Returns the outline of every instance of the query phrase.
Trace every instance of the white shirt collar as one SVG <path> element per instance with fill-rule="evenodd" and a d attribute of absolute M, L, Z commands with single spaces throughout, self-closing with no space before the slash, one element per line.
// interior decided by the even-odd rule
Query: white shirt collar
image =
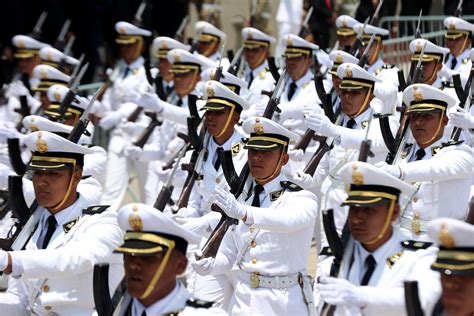
<path fill-rule="evenodd" d="M 144 310 L 146 311 L 146 315 L 150 316 L 155 315 L 161 315 L 167 312 L 168 305 L 175 297 L 179 292 L 182 285 L 178 281 L 175 287 L 168 295 L 151 305 L 146 307 L 137 299 L 133 297 L 132 310 L 132 315 L 137 316 L 141 316 Z"/>

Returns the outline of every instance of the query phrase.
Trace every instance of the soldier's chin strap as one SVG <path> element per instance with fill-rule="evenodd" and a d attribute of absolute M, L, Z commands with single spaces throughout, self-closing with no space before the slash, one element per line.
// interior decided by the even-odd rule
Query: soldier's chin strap
<path fill-rule="evenodd" d="M 212 51 L 216 46 L 217 44 L 218 46 L 218 43 L 217 38 L 216 40 L 212 40 L 212 44 L 210 44 L 208 48 L 203 52 L 202 53 L 203 56 L 208 57 L 209 57 Z M 222 56 L 221 57 L 222 59 Z"/>
<path fill-rule="evenodd" d="M 422 142 L 419 143 L 423 145 L 431 143 L 438 135 L 440 131 L 442 124 L 442 119 L 444 116 L 445 110 L 441 110 L 440 116 L 437 128 L 435 132 L 431 138 L 428 141 Z"/>
<path fill-rule="evenodd" d="M 371 245 L 377 242 L 384 237 L 385 234 L 389 227 L 390 227 L 392 220 L 391 220 L 393 215 L 396 203 L 396 199 L 392 199 L 390 202 L 388 213 L 383 227 L 382 228 L 380 232 L 373 240 L 366 242 L 364 242 L 364 244 Z"/>
<path fill-rule="evenodd" d="M 230 125 L 230 122 L 232 118 L 233 114 L 235 110 L 235 106 L 234 108 L 233 106 L 229 112 L 229 114 L 225 124 L 223 128 L 219 133 L 219 134 L 213 137 L 217 138 L 220 137 L 226 132 Z"/>
<path fill-rule="evenodd" d="M 170 256 L 172 252 L 175 247 L 175 243 L 173 240 L 169 240 L 162 237 L 160 237 L 160 243 L 167 247 L 166 253 L 165 254 L 161 262 L 154 275 L 143 294 L 140 297 L 141 301 L 145 299 L 151 294 L 154 289 L 164 270 L 169 260 Z"/>
<path fill-rule="evenodd" d="M 278 162 L 274 170 L 270 176 L 262 178 L 258 178 L 254 177 L 254 179 L 258 181 L 263 182 L 274 179 L 277 175 L 276 176 L 277 171 L 281 169 L 281 166 L 283 154 L 285 152 L 285 148 L 288 146 L 284 144 L 281 150 Z"/>
<path fill-rule="evenodd" d="M 350 116 L 348 117 L 354 118 L 358 116 L 362 113 L 368 108 L 369 104 L 369 99 L 372 94 L 373 85 L 372 88 L 371 86 L 367 92 L 366 96 L 362 105 L 359 110 L 355 115 Z"/>
<path fill-rule="evenodd" d="M 49 210 L 54 212 L 58 211 L 62 209 L 62 207 L 68 198 L 71 193 L 72 189 L 72 186 L 74 175 L 76 165 L 74 161 L 71 175 L 69 182 L 68 188 L 66 193 L 63 198 L 56 206 L 49 208 Z"/>
<path fill-rule="evenodd" d="M 378 58 L 381 47 L 380 43 L 377 39 L 377 44 L 376 49 L 374 53 L 370 55 L 370 58 L 367 63 L 370 66 L 376 62 Z"/>

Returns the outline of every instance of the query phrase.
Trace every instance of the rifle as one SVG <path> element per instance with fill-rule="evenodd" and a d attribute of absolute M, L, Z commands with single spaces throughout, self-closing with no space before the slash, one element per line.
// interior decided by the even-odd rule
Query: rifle
<path fill-rule="evenodd" d="M 54 47 L 59 50 L 64 50 L 66 43 L 66 35 L 69 29 L 71 22 L 70 18 L 69 20 L 68 18 L 64 23 L 58 36 L 54 44 Z"/>
<path fill-rule="evenodd" d="M 147 5 L 147 1 L 145 0 L 143 0 L 140 4 L 134 16 L 134 18 L 132 22 L 135 26 L 140 27 L 142 26 L 142 16 L 145 10 Z"/>
<path fill-rule="evenodd" d="M 416 281 L 405 281 L 404 284 L 404 289 L 407 314 L 409 316 L 423 316 L 424 314 L 423 309 L 422 309 L 419 297 L 418 286 L 418 282 Z"/>
<path fill-rule="evenodd" d="M 365 20 L 362 28 L 360 28 L 355 41 L 353 43 L 349 51 L 350 54 L 354 56 L 356 56 L 357 53 L 359 49 L 362 45 L 362 38 L 367 24 L 369 20 L 369 18 L 368 16 L 366 20 Z"/>
<path fill-rule="evenodd" d="M 359 61 L 358 65 L 364 65 L 360 67 L 362 67 L 366 65 L 369 57 L 369 49 L 365 49 L 363 54 L 359 60 Z M 372 34 L 372 35 L 367 45 L 367 48 L 370 48 L 373 44 L 375 38 L 375 34 Z"/>
<path fill-rule="evenodd" d="M 239 48 L 233 58 L 232 58 L 231 62 L 227 71 L 232 74 L 235 75 L 237 74 L 240 68 L 241 60 L 243 52 L 243 46 Z"/>
<path fill-rule="evenodd" d="M 304 38 L 309 32 L 308 24 L 313 12 L 313 7 L 310 7 L 307 12 L 304 20 L 298 34 L 299 37 Z"/>
<path fill-rule="evenodd" d="M 149 138 L 152 134 L 154 130 L 157 126 L 161 126 L 163 122 L 158 120 L 157 117 L 156 113 L 150 112 L 145 112 L 146 116 L 150 117 L 151 120 L 149 124 L 145 129 L 138 139 L 133 143 L 136 146 L 143 148 L 144 146 L 147 142 Z"/>
<path fill-rule="evenodd" d="M 71 82 L 69 90 L 63 99 L 61 103 L 59 112 L 60 114 L 60 118 L 63 118 L 65 113 L 66 113 L 67 109 L 71 104 L 77 94 L 76 90 L 78 86 L 88 67 L 89 63 L 86 63 L 81 69 L 76 76 L 71 79 Z"/>
<path fill-rule="evenodd" d="M 42 28 L 45 20 L 48 15 L 48 13 L 47 11 L 43 11 L 39 17 L 34 27 L 32 32 L 28 35 L 31 37 L 35 39 L 40 40 L 42 31 Z"/>
<path fill-rule="evenodd" d="M 454 14 L 455 17 L 460 17 L 462 14 L 462 10 L 463 0 L 459 0 L 459 1 L 458 5 Z"/>
<path fill-rule="evenodd" d="M 29 115 L 30 115 L 30 110 L 28 106 L 27 100 L 27 96 L 25 95 L 20 95 L 19 97 L 20 105 L 20 109 L 15 109 L 15 111 L 21 115 L 21 119 L 20 120 L 17 124 L 16 127 L 17 131 L 21 131 L 23 126 L 23 121 L 22 123 L 23 118 Z"/>
<path fill-rule="evenodd" d="M 470 107 L 471 103 L 471 89 L 473 77 L 473 73 L 474 71 L 471 71 L 468 79 L 465 86 L 463 94 L 457 97 L 460 99 L 460 104 L 464 105 L 463 106 L 464 110 L 468 111 Z M 459 140 L 462 130 L 462 128 L 456 126 L 452 133 L 451 138 L 452 140 L 457 141 Z M 457 74 L 453 76 L 453 81 L 456 76 L 456 81 L 460 81 L 460 76 L 461 75 Z"/>
<path fill-rule="evenodd" d="M 189 20 L 189 16 L 187 14 L 183 19 L 174 35 L 174 39 L 178 41 L 183 42 L 184 38 L 183 34 L 186 26 Z"/>
<path fill-rule="evenodd" d="M 75 36 L 73 34 L 69 39 L 65 47 L 64 48 L 63 54 L 64 54 L 63 58 L 62 58 L 58 67 L 63 72 L 66 67 L 67 62 L 67 58 L 71 51 L 72 47 L 73 44 L 75 40 Z M 76 69 L 75 67 L 74 71 Z"/>
<path fill-rule="evenodd" d="M 176 171 L 180 164 L 181 159 L 183 158 L 190 144 L 186 144 L 179 150 L 177 158 L 174 164 L 167 181 L 163 186 L 155 202 L 153 207 L 163 212 L 166 206 L 170 200 L 175 186 L 172 185 L 172 181 L 176 172 Z"/>

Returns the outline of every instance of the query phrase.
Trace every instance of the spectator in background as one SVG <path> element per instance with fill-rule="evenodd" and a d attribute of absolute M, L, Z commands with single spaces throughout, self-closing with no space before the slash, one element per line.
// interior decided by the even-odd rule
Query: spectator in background
<path fill-rule="evenodd" d="M 313 7 L 313 13 L 310 19 L 309 24 L 310 29 L 314 38 L 314 41 L 321 49 L 326 50 L 329 45 L 330 35 L 331 29 L 337 17 L 334 7 L 334 0 L 307 0 L 307 8 Z"/>

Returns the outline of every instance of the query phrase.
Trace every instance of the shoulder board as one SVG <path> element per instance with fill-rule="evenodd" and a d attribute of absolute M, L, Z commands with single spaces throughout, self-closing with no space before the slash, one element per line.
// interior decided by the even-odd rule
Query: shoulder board
<path fill-rule="evenodd" d="M 407 157 L 411 150 L 413 146 L 413 145 L 414 144 L 408 143 L 406 144 L 401 156 L 402 158 L 403 159 Z"/>
<path fill-rule="evenodd" d="M 468 60 L 470 59 L 466 58 L 462 60 L 462 64 L 466 64 L 470 61 Z"/>
<path fill-rule="evenodd" d="M 384 64 L 382 67 L 382 69 L 393 69 L 395 66 L 396 65 L 388 64 Z"/>
<path fill-rule="evenodd" d="M 450 140 L 450 141 L 442 143 L 442 148 L 451 146 L 460 144 L 464 142 L 463 140 L 459 141 Z"/>
<path fill-rule="evenodd" d="M 103 212 L 107 209 L 108 209 L 109 205 L 94 205 L 96 206 L 91 206 L 85 209 L 83 209 L 83 214 L 86 215 L 90 215 L 99 214 Z"/>
<path fill-rule="evenodd" d="M 264 79 L 266 75 L 269 70 L 269 69 L 266 68 L 262 70 L 258 75 L 258 76 L 260 79 Z"/>
<path fill-rule="evenodd" d="M 278 199 L 284 192 L 284 190 L 280 190 L 278 191 L 274 191 L 270 193 L 270 201 L 272 202 Z"/>
<path fill-rule="evenodd" d="M 194 298 L 191 298 L 186 301 L 186 306 L 192 307 L 195 308 L 209 308 L 213 306 L 214 304 L 215 303 L 211 301 L 207 301 Z"/>
<path fill-rule="evenodd" d="M 281 181 L 280 184 L 285 190 L 294 191 L 298 191 L 303 190 L 303 188 L 294 183 L 293 183 L 289 181 Z"/>
<path fill-rule="evenodd" d="M 411 240 L 404 240 L 406 241 L 401 242 L 402 247 L 411 250 L 415 250 L 426 249 L 432 245 L 432 243 L 430 242 L 426 242 Z"/>
<path fill-rule="evenodd" d="M 63 229 L 65 233 L 68 233 L 77 222 L 79 221 L 80 217 L 76 217 L 76 218 L 64 224 L 63 225 Z"/>
<path fill-rule="evenodd" d="M 400 259 L 403 254 L 403 252 L 399 252 L 393 255 L 388 258 L 387 259 L 387 264 L 389 268 L 393 268 L 391 267 Z"/>
<path fill-rule="evenodd" d="M 237 154 L 240 152 L 241 146 L 240 142 L 238 142 L 236 143 L 231 146 L 231 150 L 232 156 L 238 155 Z"/>
<path fill-rule="evenodd" d="M 330 247 L 323 247 L 319 255 L 333 256 L 334 255 Z"/>

